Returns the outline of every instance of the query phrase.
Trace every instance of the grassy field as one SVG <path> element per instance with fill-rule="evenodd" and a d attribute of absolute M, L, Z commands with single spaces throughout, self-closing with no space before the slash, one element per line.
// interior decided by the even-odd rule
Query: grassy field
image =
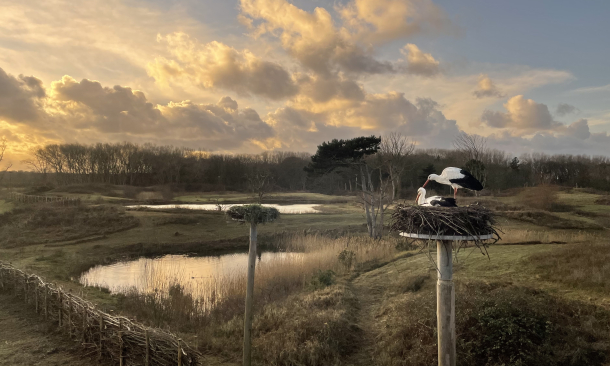
<path fill-rule="evenodd" d="M 378 242 L 355 238 L 365 232 L 364 216 L 353 198 L 304 193 L 282 193 L 269 196 L 269 203 L 319 203 L 322 214 L 284 215 L 277 222 L 259 227 L 259 244 L 318 255 L 325 260 L 310 261 L 297 268 L 272 268 L 257 281 L 258 304 L 254 322 L 254 356 L 257 365 L 427 365 L 435 363 L 434 304 L 435 269 L 428 255 L 434 256 L 434 248 L 422 250 L 401 247 L 402 240 L 392 236 Z M 525 189 L 508 196 L 459 198 L 460 205 L 479 202 L 498 211 L 503 241 L 489 248 L 489 258 L 472 248 L 459 252 L 455 266 L 459 338 L 458 355 L 464 364 L 565 365 L 605 365 L 610 351 L 610 296 L 606 279 L 610 272 L 610 239 L 610 206 L 597 203 L 604 196 L 577 189 L 556 190 L 544 197 L 539 191 Z M 76 280 L 79 274 L 91 266 L 132 258 L 170 254 L 205 255 L 247 250 L 248 227 L 227 220 L 221 212 L 178 210 L 124 210 L 116 200 L 126 198 L 105 196 L 104 192 L 119 195 L 118 188 L 107 187 L 85 206 L 86 216 L 70 210 L 42 215 L 39 207 L 31 211 L 0 202 L 6 213 L 0 231 L 0 257 L 19 267 L 38 273 L 84 295 L 106 309 L 120 312 L 157 326 L 169 327 L 205 353 L 209 364 L 228 365 L 239 364 L 243 305 L 241 280 L 235 280 L 232 297 L 227 297 L 218 310 L 193 317 L 195 299 L 176 289 L 169 298 L 153 300 L 140 294 L 113 296 L 99 289 L 81 287 Z M 174 202 L 211 203 L 242 203 L 251 195 L 236 193 L 199 193 L 173 197 Z M 22 229 L 21 241 L 15 241 L 14 224 Z M 486 344 L 505 351 L 482 351 Z M 516 333 L 521 346 L 508 342 Z M 70 195 L 92 195 L 71 191 Z M 509 328 L 513 335 L 502 333 Z"/>

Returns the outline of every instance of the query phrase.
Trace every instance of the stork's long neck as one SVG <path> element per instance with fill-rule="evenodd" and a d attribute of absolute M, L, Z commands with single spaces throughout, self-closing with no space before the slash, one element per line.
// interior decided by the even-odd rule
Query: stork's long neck
<path fill-rule="evenodd" d="M 421 189 L 421 193 L 419 193 L 417 203 L 419 205 L 421 205 L 425 203 L 426 195 L 426 191 L 425 189 Z"/>

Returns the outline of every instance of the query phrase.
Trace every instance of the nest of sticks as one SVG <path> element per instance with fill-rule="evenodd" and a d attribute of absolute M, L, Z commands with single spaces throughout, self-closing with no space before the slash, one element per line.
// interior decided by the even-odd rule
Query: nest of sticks
<path fill-rule="evenodd" d="M 263 206 L 255 204 L 250 205 L 232 206 L 226 212 L 227 217 L 233 220 L 246 223 L 257 224 L 272 222 L 279 218 L 279 212 L 276 208 Z"/>
<path fill-rule="evenodd" d="M 501 231 L 496 220 L 496 214 L 491 210 L 483 206 L 477 205 L 473 205 L 458 207 L 439 207 L 417 206 L 399 204 L 393 213 L 391 219 L 391 230 L 397 232 L 436 236 L 461 236 L 474 237 L 474 240 L 470 239 L 477 247 L 482 249 L 489 243 L 485 240 L 493 240 L 493 244 L 501 238 L 499 234 Z M 479 239 L 483 236 L 492 235 L 492 239 Z"/>

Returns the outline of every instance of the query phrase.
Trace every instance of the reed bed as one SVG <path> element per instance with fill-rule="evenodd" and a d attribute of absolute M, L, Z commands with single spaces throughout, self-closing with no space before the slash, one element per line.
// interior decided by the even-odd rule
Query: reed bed
<path fill-rule="evenodd" d="M 79 341 L 90 354 L 97 354 L 100 359 L 110 359 L 114 364 L 125 365 L 165 366 L 182 365 L 194 366 L 199 364 L 199 353 L 183 342 L 175 335 L 163 330 L 146 327 L 125 317 L 111 315 L 99 310 L 91 303 L 60 288 L 45 282 L 38 276 L 26 273 L 7 264 L 0 263 L 0 289 L 23 299 L 27 305 L 32 305 L 37 313 L 43 316 L 46 321 L 57 323 L 58 328 L 66 332 L 70 338 Z"/>
<path fill-rule="evenodd" d="M 256 268 L 254 301 L 258 306 L 283 299 L 289 295 L 307 288 L 321 276 L 333 276 L 352 271 L 360 265 L 390 258 L 397 252 L 396 246 L 405 239 L 391 238 L 376 240 L 361 236 L 350 236 L 334 238 L 319 234 L 284 234 L 278 241 L 277 248 L 286 256 L 275 256 L 273 260 L 258 262 Z M 184 275 L 179 268 L 163 268 L 152 265 L 142 275 L 142 282 L 147 285 L 136 288 L 121 290 L 124 294 L 123 305 L 129 310 L 137 313 L 138 317 L 150 320 L 154 326 L 166 327 L 170 325 L 187 330 L 204 327 L 212 322 L 229 320 L 243 312 L 243 303 L 246 291 L 246 272 L 242 271 L 220 275 L 215 275 L 199 281 L 183 281 Z"/>

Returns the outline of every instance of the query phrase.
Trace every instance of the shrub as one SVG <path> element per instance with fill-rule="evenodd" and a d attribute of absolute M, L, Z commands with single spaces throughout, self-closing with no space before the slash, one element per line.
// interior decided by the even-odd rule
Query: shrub
<path fill-rule="evenodd" d="M 310 287 L 315 290 L 319 290 L 334 284 L 334 277 L 335 273 L 331 270 L 327 270 L 323 271 L 319 269 L 316 274 L 312 278 L 310 281 Z"/>
<path fill-rule="evenodd" d="M 541 185 L 541 186 L 529 188 L 523 191 L 520 197 L 521 203 L 525 206 L 538 210 L 561 212 L 566 211 L 570 211 L 570 206 L 565 205 L 558 203 L 558 193 L 561 189 L 561 187 L 546 185 Z"/>
<path fill-rule="evenodd" d="M 508 284 L 486 284 L 476 283 L 458 283 L 456 290 L 456 324 L 458 365 L 485 365 L 491 366 L 510 365 L 531 366 L 559 365 L 566 366 L 589 365 L 604 365 L 607 360 L 607 353 L 610 348 L 610 336 L 607 331 L 610 324 L 610 313 L 605 309 L 575 301 L 562 300 L 540 291 Z M 435 294 L 430 285 L 429 291 L 422 291 L 415 294 L 404 294 L 388 301 L 381 307 L 379 321 L 387 325 L 376 343 L 375 355 L 379 365 L 431 365 L 437 363 L 436 319 Z"/>

